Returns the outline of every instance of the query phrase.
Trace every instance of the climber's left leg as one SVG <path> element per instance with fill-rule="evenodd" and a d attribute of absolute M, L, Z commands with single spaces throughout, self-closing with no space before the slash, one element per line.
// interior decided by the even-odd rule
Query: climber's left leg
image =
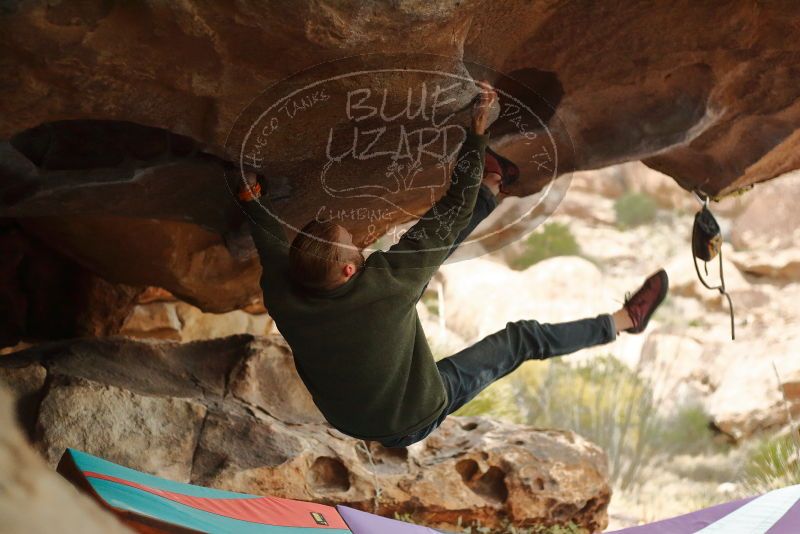
<path fill-rule="evenodd" d="M 624 306 L 613 314 L 603 314 L 596 317 L 555 324 L 543 324 L 533 320 L 524 320 L 507 323 L 505 328 L 464 349 L 452 356 L 438 361 L 437 366 L 448 396 L 448 403 L 439 418 L 427 427 L 402 438 L 383 444 L 387 446 L 406 446 L 423 439 L 442 423 L 446 417 L 468 402 L 491 383 L 512 372 L 527 360 L 551 358 L 613 341 L 618 332 L 640 333 L 644 331 L 654 312 L 663 301 L 668 291 L 668 278 L 665 270 L 660 270 L 646 279 L 643 285 L 631 296 L 626 298 Z"/>
<path fill-rule="evenodd" d="M 511 321 L 501 330 L 449 357 L 438 361 L 437 365 L 448 397 L 448 404 L 438 419 L 426 428 L 394 441 L 383 443 L 388 447 L 406 446 L 423 439 L 442 423 L 447 416 L 460 408 L 490 384 L 517 369 L 523 362 L 533 359 L 544 359 L 571 353 L 581 349 L 611 342 L 616 338 L 617 326 L 612 315 L 605 314 L 592 318 L 556 324 L 545 324 L 532 320 Z"/>
<path fill-rule="evenodd" d="M 488 385 L 512 372 L 527 360 L 541 360 L 573 353 L 579 350 L 611 342 L 616 338 L 617 330 L 613 317 L 607 313 L 596 317 L 561 323 L 547 324 L 532 320 L 523 320 L 507 323 L 505 328 L 488 336 L 474 345 L 463 350 L 450 357 L 440 360 L 437 364 L 448 394 L 448 411 L 452 413 L 471 400 Z"/>

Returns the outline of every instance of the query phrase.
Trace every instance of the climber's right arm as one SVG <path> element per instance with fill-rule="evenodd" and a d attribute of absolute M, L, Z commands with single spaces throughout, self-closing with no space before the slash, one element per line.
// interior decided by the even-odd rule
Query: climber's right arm
<path fill-rule="evenodd" d="M 262 268 L 266 271 L 273 268 L 277 269 L 284 268 L 283 264 L 288 256 L 288 242 L 281 223 L 275 216 L 266 194 L 262 194 L 261 187 L 254 173 L 248 172 L 239 189 L 238 198 L 250 220 L 251 234 L 261 260 Z"/>

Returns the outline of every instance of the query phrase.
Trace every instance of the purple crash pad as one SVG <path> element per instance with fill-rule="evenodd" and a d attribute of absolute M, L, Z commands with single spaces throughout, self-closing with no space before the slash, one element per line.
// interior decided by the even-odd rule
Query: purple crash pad
<path fill-rule="evenodd" d="M 800 506 L 793 506 L 785 515 L 768 530 L 766 534 L 796 534 L 800 528 Z"/>
<path fill-rule="evenodd" d="M 719 520 L 755 498 L 751 497 L 722 504 L 680 516 L 644 525 L 611 532 L 606 534 L 692 534 Z"/>
<path fill-rule="evenodd" d="M 349 527 L 353 534 L 441 534 L 439 531 L 426 527 L 386 518 L 337 504 L 336 508 Z"/>

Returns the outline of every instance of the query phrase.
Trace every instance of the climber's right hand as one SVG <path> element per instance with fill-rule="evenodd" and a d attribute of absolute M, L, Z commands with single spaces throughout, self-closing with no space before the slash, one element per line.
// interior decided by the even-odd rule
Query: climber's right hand
<path fill-rule="evenodd" d="M 244 171 L 244 180 L 240 185 L 238 195 L 240 200 L 249 201 L 260 197 L 262 192 L 260 185 L 258 182 L 258 177 L 256 173 L 252 171 Z"/>
<path fill-rule="evenodd" d="M 478 96 L 473 106 L 472 115 L 472 128 L 473 132 L 479 135 L 483 135 L 490 121 L 490 117 L 493 106 L 497 99 L 497 94 L 493 87 L 486 81 L 475 82 L 481 92 Z"/>

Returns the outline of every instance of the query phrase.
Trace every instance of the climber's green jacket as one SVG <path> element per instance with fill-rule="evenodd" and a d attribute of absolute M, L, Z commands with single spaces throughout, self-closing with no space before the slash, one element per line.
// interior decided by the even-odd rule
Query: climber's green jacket
<path fill-rule="evenodd" d="M 292 349 L 297 370 L 321 412 L 334 427 L 353 437 L 380 441 L 406 435 L 430 424 L 446 408 L 446 393 L 416 311 L 416 304 L 429 280 L 444 260 L 457 235 L 468 224 L 481 183 L 486 137 L 468 133 L 459 153 L 447 192 L 390 250 L 369 255 L 363 268 L 344 284 L 332 290 L 308 290 L 293 283 L 288 273 L 288 245 L 281 224 L 273 216 L 265 194 L 261 199 L 242 203 L 251 220 L 252 235 L 260 257 L 263 270 L 261 280 L 265 306 Z"/>

